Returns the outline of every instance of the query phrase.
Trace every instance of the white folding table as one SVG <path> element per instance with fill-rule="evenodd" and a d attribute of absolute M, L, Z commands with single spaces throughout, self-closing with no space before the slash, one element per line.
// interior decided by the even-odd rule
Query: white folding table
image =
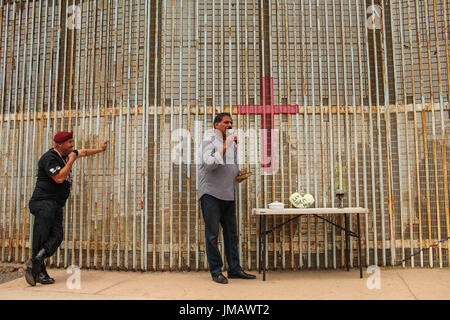
<path fill-rule="evenodd" d="M 331 224 L 336 227 L 345 231 L 346 249 L 346 253 L 345 258 L 347 271 L 349 271 L 349 236 L 357 237 L 358 242 L 360 278 L 363 278 L 362 271 L 361 240 L 360 229 L 360 214 L 369 214 L 369 209 L 357 207 L 345 208 L 340 208 L 308 208 L 300 209 L 296 208 L 274 209 L 256 208 L 252 209 L 252 214 L 259 216 L 260 221 L 259 226 L 260 247 L 259 264 L 259 272 L 263 271 L 263 281 L 265 281 L 266 265 L 266 253 L 267 249 L 265 245 L 268 234 L 279 228 L 283 225 L 303 215 L 310 215 L 315 216 Z M 274 216 L 276 215 L 292 215 L 296 216 L 287 221 L 272 228 L 273 229 L 266 230 L 267 222 L 267 216 Z M 319 215 L 344 215 L 345 219 L 345 226 L 343 227 Z M 357 233 L 353 232 L 348 225 L 348 214 L 357 214 Z"/>

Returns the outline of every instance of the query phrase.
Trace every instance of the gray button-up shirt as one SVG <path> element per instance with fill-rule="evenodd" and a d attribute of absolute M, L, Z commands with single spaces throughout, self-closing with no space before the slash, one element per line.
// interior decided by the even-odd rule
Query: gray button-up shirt
<path fill-rule="evenodd" d="M 237 182 L 236 177 L 239 173 L 239 169 L 237 163 L 237 146 L 234 142 L 227 150 L 224 156 L 218 151 L 224 144 L 222 134 L 219 130 L 215 129 L 213 133 L 206 136 L 202 143 L 202 155 L 201 164 L 199 168 L 198 200 L 205 194 L 208 194 L 222 200 L 229 201 L 234 201 Z"/>

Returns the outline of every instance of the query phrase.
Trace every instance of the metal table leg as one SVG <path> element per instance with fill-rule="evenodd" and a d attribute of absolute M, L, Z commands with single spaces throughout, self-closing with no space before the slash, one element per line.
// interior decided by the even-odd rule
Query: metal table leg
<path fill-rule="evenodd" d="M 348 227 L 349 229 L 348 223 L 348 219 L 347 214 L 344 214 L 345 220 L 345 238 L 346 246 L 345 250 L 346 260 L 346 267 L 347 273 L 349 270 L 349 242 Z"/>
<path fill-rule="evenodd" d="M 363 278 L 362 265 L 362 257 L 361 242 L 360 225 L 360 215 L 358 212 L 357 216 L 357 220 L 358 236 L 358 242 L 359 260 L 360 277 L 361 279 Z"/>
<path fill-rule="evenodd" d="M 263 281 L 267 280 L 266 279 L 266 250 L 267 252 L 266 242 L 267 238 L 266 227 L 267 216 L 264 216 L 263 219 L 264 240 L 263 238 L 264 247 L 263 254 L 264 254 L 263 261 L 263 267 L 262 265 L 263 271 Z"/>
<path fill-rule="evenodd" d="M 261 230 L 262 224 L 261 226 L 262 216 L 259 216 L 259 245 L 260 243 L 259 250 L 259 263 L 258 272 L 260 275 L 261 271 L 261 264 L 262 256 L 261 258 L 262 246 L 262 235 Z"/>

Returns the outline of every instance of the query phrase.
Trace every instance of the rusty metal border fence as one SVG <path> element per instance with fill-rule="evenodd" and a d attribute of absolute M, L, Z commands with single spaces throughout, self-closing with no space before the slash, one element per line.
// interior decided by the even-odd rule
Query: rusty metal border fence
<path fill-rule="evenodd" d="M 251 208 L 264 207 L 274 200 L 286 202 L 293 191 L 314 194 L 317 206 L 335 207 L 335 189 L 345 189 L 345 205 L 368 207 L 371 213 L 362 220 L 364 266 L 443 267 L 450 266 L 449 167 L 449 146 L 450 106 L 449 3 L 445 0 L 329 0 L 227 0 L 50 0 L 44 1 L 2 0 L 0 14 L 0 261 L 24 262 L 31 254 L 33 216 L 29 213 L 28 202 L 34 187 L 38 158 L 52 146 L 51 136 L 59 130 L 74 130 L 77 148 L 93 148 L 103 139 L 111 141 L 107 152 L 77 161 L 73 169 L 74 184 L 64 212 L 64 242 L 49 262 L 56 267 L 75 265 L 85 268 L 139 270 L 207 270 L 203 220 L 197 196 L 198 166 L 194 161 L 197 143 L 218 112 L 231 111 L 237 128 L 247 132 L 240 143 L 244 151 L 244 169 L 254 173 L 247 182 L 240 184 L 237 191 L 237 214 L 240 258 L 245 269 L 259 269 L 258 219 L 251 215 Z M 344 263 L 344 235 L 316 218 L 303 217 L 284 226 L 267 240 L 269 269 L 340 268 Z M 262 106 L 273 114 L 279 169 L 272 175 L 263 174 L 262 165 L 253 163 L 251 153 L 262 154 L 262 132 L 268 120 L 264 114 L 241 112 L 240 106 Z M 276 105 L 298 105 L 297 113 L 274 112 Z M 357 246 L 351 241 L 351 266 L 357 266 Z M 269 218 L 269 226 L 284 221 L 282 217 Z M 271 87 L 266 89 L 263 79 L 270 79 Z M 180 139 L 180 131 L 187 135 L 187 141 Z"/>

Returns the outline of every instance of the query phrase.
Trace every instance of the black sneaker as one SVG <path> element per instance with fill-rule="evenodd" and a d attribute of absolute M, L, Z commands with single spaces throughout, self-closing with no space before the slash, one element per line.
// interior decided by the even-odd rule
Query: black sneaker
<path fill-rule="evenodd" d="M 214 281 L 221 284 L 227 284 L 228 282 L 228 280 L 222 275 L 224 274 L 219 274 L 217 275 L 213 275 L 212 277 L 213 281 Z"/>

